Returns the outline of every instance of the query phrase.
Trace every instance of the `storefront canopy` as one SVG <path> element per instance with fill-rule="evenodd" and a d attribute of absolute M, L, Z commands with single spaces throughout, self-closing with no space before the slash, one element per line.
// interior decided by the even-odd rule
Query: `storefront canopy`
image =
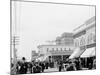
<path fill-rule="evenodd" d="M 84 51 L 85 50 L 80 50 L 80 48 L 76 48 L 72 54 L 69 58 L 70 59 L 76 58 L 80 56 Z"/>
<path fill-rule="evenodd" d="M 82 58 L 95 56 L 96 55 L 96 51 L 94 50 L 96 50 L 94 46 L 93 48 L 89 48 L 85 50 L 83 54 L 81 56 Z"/>
<path fill-rule="evenodd" d="M 47 54 L 46 54 L 42 56 L 41 55 L 38 59 L 37 57 L 37 61 L 44 61 L 52 54 L 49 53 Z"/>
<path fill-rule="evenodd" d="M 96 56 L 96 47 L 95 49 L 92 53 L 91 56 Z"/>

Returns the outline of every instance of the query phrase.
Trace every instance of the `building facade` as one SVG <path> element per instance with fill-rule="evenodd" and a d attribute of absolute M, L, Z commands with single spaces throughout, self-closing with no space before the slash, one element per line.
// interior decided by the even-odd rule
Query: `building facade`
<path fill-rule="evenodd" d="M 63 45 L 72 46 L 74 43 L 73 37 L 73 33 L 68 33 L 67 32 L 63 33 L 60 37 L 57 37 L 55 43 L 56 41 L 56 45 Z"/>
<path fill-rule="evenodd" d="M 35 59 L 38 58 L 38 53 L 35 52 L 37 51 L 32 51 L 31 54 L 31 61 L 37 60 Z"/>
<path fill-rule="evenodd" d="M 74 39 L 74 45 L 77 49 L 77 47 L 81 49 L 79 50 L 85 50 L 89 48 L 96 47 L 96 27 L 95 16 L 93 17 L 88 20 L 82 25 L 75 29 L 74 29 L 73 33 L 74 31 L 74 37 L 73 35 Z"/>
<path fill-rule="evenodd" d="M 72 53 L 73 51 L 73 47 L 72 46 L 60 45 L 40 45 L 38 46 L 39 54 L 43 54 L 48 56 L 49 61 L 57 61 L 64 60 L 69 57 Z"/>
<path fill-rule="evenodd" d="M 74 30 L 74 37 L 73 35 L 74 39 L 74 45 L 75 47 L 80 49 L 78 54 L 80 55 L 78 57 L 82 58 L 81 59 L 81 63 L 83 64 L 82 67 L 88 68 L 91 63 L 91 67 L 93 63 L 94 58 L 95 60 L 96 54 L 96 18 L 94 15 L 93 17 L 89 19 L 82 25 L 75 29 Z"/>

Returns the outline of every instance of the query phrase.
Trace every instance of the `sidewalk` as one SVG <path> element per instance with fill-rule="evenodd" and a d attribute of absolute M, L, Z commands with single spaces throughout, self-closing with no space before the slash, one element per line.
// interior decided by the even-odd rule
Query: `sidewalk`
<path fill-rule="evenodd" d="M 44 73 L 49 72 L 58 72 L 58 69 L 56 68 L 47 68 L 49 69 L 45 69 L 44 72 Z"/>

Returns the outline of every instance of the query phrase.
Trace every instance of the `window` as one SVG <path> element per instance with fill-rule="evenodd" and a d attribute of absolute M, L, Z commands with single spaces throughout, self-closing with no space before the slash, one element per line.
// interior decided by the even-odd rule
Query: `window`
<path fill-rule="evenodd" d="M 92 43 L 93 39 L 92 41 L 93 37 L 92 34 L 93 36 L 92 32 L 90 35 L 90 43 Z"/>
<path fill-rule="evenodd" d="M 75 42 L 75 47 L 79 47 L 79 43 L 78 38 Z"/>
<path fill-rule="evenodd" d="M 97 36 L 93 35 L 93 40 L 94 44 L 96 41 L 96 37 Z"/>
<path fill-rule="evenodd" d="M 58 51 L 58 48 L 55 49 Z"/>
<path fill-rule="evenodd" d="M 49 48 L 47 48 L 47 53 L 49 50 Z"/>
<path fill-rule="evenodd" d="M 52 51 L 54 51 L 54 48 L 52 48 Z"/>
<path fill-rule="evenodd" d="M 87 44 L 89 44 L 90 43 L 89 36 L 87 38 Z"/>
<path fill-rule="evenodd" d="M 62 52 L 62 48 L 60 48 L 61 50 Z"/>
<path fill-rule="evenodd" d="M 77 47 L 81 46 L 79 45 L 79 41 L 77 39 Z"/>
<path fill-rule="evenodd" d="M 71 50 L 69 47 L 69 52 Z"/>
<path fill-rule="evenodd" d="M 80 40 L 80 46 L 84 46 L 85 44 L 85 40 L 83 36 Z"/>
<path fill-rule="evenodd" d="M 96 40 L 94 40 L 95 38 L 92 33 L 88 35 L 87 40 L 87 44 L 89 44 L 94 43 L 92 42 Z"/>
<path fill-rule="evenodd" d="M 77 47 L 77 42 L 75 40 L 75 47 Z"/>
<path fill-rule="evenodd" d="M 66 51 L 66 48 L 63 49 Z"/>

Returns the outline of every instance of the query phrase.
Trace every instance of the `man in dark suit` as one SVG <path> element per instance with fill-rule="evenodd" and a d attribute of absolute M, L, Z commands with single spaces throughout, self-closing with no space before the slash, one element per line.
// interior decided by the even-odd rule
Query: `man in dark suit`
<path fill-rule="evenodd" d="M 26 74 L 27 72 L 27 64 L 25 60 L 26 60 L 24 56 L 22 59 L 22 63 L 20 69 L 20 74 Z"/>

